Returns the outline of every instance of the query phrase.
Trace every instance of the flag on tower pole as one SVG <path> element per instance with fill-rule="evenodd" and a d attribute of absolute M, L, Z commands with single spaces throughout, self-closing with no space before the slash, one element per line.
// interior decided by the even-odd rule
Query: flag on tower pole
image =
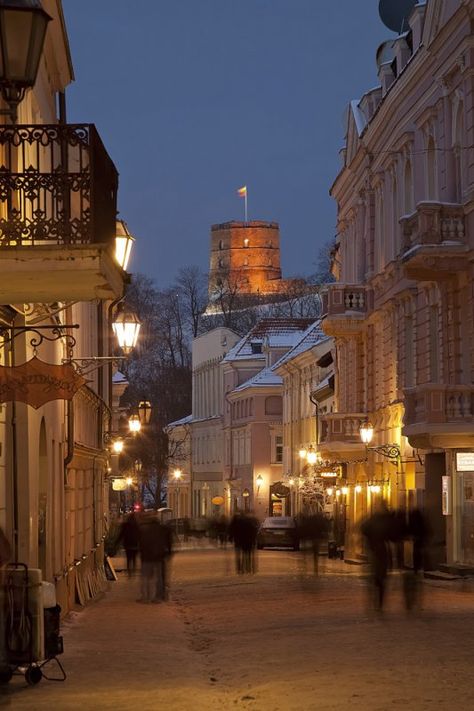
<path fill-rule="evenodd" d="M 237 190 L 237 193 L 239 196 L 244 198 L 245 221 L 246 224 L 248 221 L 248 213 L 247 192 L 247 186 L 245 185 Z"/>

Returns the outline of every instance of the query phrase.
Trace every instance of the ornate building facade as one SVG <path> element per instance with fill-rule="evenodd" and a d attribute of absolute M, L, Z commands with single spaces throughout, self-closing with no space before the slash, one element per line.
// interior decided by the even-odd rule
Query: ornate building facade
<path fill-rule="evenodd" d="M 324 417 L 320 449 L 326 457 L 346 460 L 349 482 L 348 514 L 353 528 L 346 545 L 353 556 L 360 550 L 355 525 L 382 496 L 394 507 L 422 506 L 429 518 L 433 536 L 433 563 L 474 563 L 474 315 L 474 55 L 473 36 L 474 2 L 470 0 L 430 0 L 415 4 L 408 19 L 409 31 L 383 44 L 378 53 L 380 85 L 349 106 L 343 167 L 330 191 L 338 205 L 338 239 L 334 262 L 337 283 L 329 286 L 325 295 L 323 329 L 335 339 L 337 356 L 336 413 Z M 360 442 L 359 427 L 368 419 L 374 427 L 374 439 L 368 449 Z M 400 456 L 388 456 L 390 444 L 395 444 Z"/>

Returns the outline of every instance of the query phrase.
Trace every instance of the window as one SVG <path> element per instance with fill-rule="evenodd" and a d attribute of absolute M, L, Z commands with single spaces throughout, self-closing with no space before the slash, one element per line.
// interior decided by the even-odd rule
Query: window
<path fill-rule="evenodd" d="M 252 354 L 261 354 L 262 352 L 262 343 L 260 342 L 255 342 L 251 343 L 251 348 Z"/>
<path fill-rule="evenodd" d="M 249 239 L 247 238 L 245 238 L 243 244 L 244 244 L 244 248 L 248 248 L 249 246 Z"/>
<path fill-rule="evenodd" d="M 219 250 L 222 250 L 224 247 L 224 243 L 222 239 L 219 242 Z"/>
<path fill-rule="evenodd" d="M 283 461 L 283 436 L 280 435 L 275 437 L 275 462 L 278 463 L 282 463 Z"/>

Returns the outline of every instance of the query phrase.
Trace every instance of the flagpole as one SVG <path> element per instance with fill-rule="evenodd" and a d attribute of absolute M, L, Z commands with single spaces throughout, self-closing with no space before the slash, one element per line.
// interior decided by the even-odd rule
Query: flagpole
<path fill-rule="evenodd" d="M 245 213 L 245 223 L 249 222 L 248 221 L 248 211 L 247 194 L 247 190 L 246 188 L 245 195 L 245 201 L 244 205 Z"/>

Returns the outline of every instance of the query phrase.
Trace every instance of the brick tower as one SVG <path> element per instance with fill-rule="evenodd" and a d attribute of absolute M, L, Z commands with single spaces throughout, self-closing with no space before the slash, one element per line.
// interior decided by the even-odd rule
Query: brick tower
<path fill-rule="evenodd" d="M 232 284 L 239 283 L 239 291 L 242 295 L 261 294 L 273 294 L 281 289 L 280 246 L 279 224 L 274 222 L 255 221 L 247 222 L 232 221 L 211 226 L 211 243 L 209 285 L 209 297 L 211 298 L 221 283 L 225 280 Z"/>

